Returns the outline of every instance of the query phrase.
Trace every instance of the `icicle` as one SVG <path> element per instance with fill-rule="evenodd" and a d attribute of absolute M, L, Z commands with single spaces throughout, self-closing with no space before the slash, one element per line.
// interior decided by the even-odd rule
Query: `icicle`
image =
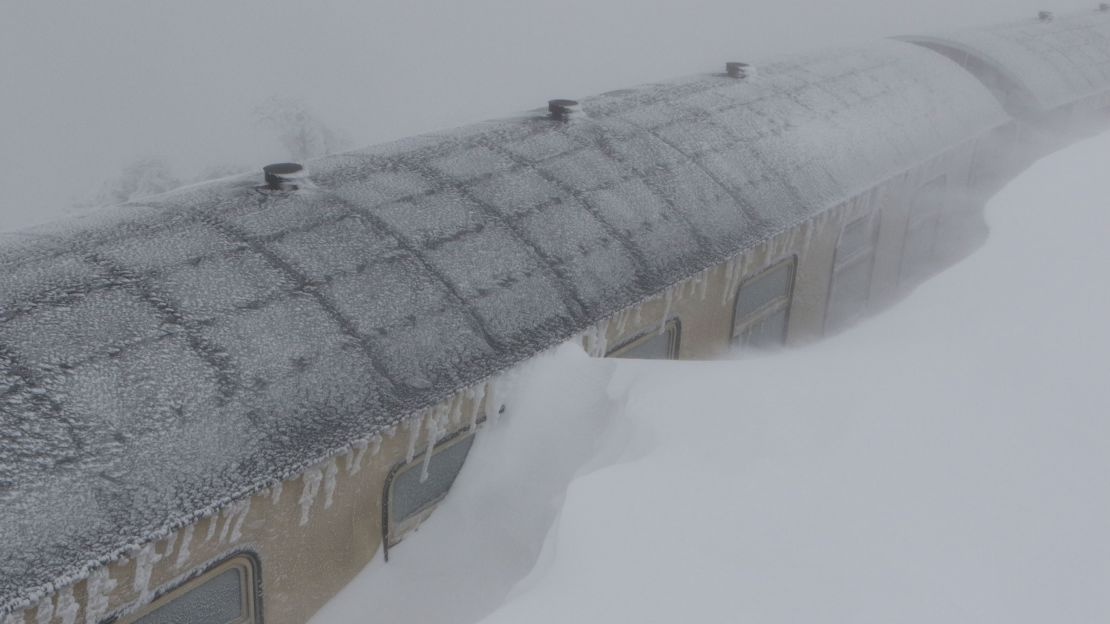
<path fill-rule="evenodd" d="M 73 591 L 71 586 L 67 586 L 59 592 L 57 606 L 54 614 L 61 619 L 61 624 L 75 624 L 80 607 L 74 598 Z"/>
<path fill-rule="evenodd" d="M 428 419 L 428 411 L 424 411 L 406 421 L 403 425 L 409 433 L 409 438 L 405 462 L 411 462 L 415 456 L 419 439 L 419 435 L 424 425 L 424 421 Z"/>
<path fill-rule="evenodd" d="M 241 510 L 238 516 L 238 518 L 232 530 L 230 538 L 231 543 L 236 543 L 242 536 L 241 530 L 249 512 L 251 507 L 251 501 L 249 497 L 241 501 Z"/>
<path fill-rule="evenodd" d="M 487 386 L 486 401 L 484 406 L 484 410 L 487 424 L 492 425 L 496 424 L 500 414 L 502 386 L 504 382 L 504 375 L 499 375 L 488 382 Z"/>
<path fill-rule="evenodd" d="M 599 322 L 597 329 L 598 343 L 596 347 L 597 357 L 603 357 L 607 354 L 608 348 L 609 319 L 604 319 Z"/>
<path fill-rule="evenodd" d="M 591 346 L 595 340 L 593 335 L 596 330 L 592 325 L 580 333 L 578 337 L 575 341 L 588 355 L 592 355 L 592 351 Z"/>
<path fill-rule="evenodd" d="M 733 299 L 747 271 L 748 258 L 739 256 L 730 261 L 728 268 L 728 274 L 726 280 L 726 288 L 723 294 L 722 303 L 727 303 Z"/>
<path fill-rule="evenodd" d="M 279 481 L 272 486 L 271 491 L 271 505 L 276 506 L 280 500 L 283 492 L 283 482 Z"/>
<path fill-rule="evenodd" d="M 327 465 L 324 474 L 324 484 L 325 496 L 324 509 L 330 509 L 334 501 L 334 494 L 336 489 L 338 468 L 336 459 L 332 458 Z"/>
<path fill-rule="evenodd" d="M 214 515 L 208 517 L 208 527 L 205 539 L 205 543 L 211 541 L 215 535 L 216 529 L 218 522 L 218 517 Z"/>
<path fill-rule="evenodd" d="M 178 534 L 176 531 L 163 541 L 164 546 L 162 555 L 159 559 L 163 559 L 169 556 L 173 551 L 178 539 Z"/>
<path fill-rule="evenodd" d="M 625 308 L 616 316 L 616 335 L 619 337 L 623 336 L 626 330 L 628 321 L 631 314 L 631 308 Z"/>
<path fill-rule="evenodd" d="M 727 304 L 730 297 L 730 293 L 735 267 L 735 257 L 726 262 L 724 266 L 725 270 L 725 287 L 722 295 L 721 304 L 722 306 Z"/>
<path fill-rule="evenodd" d="M 594 328 L 590 326 L 576 336 L 572 341 L 582 348 L 588 355 L 591 354 L 591 345 L 593 341 L 593 336 Z"/>
<path fill-rule="evenodd" d="M 361 469 L 362 462 L 368 446 L 368 441 L 363 440 L 355 443 L 351 452 L 348 452 L 346 456 L 346 471 L 349 476 L 355 476 Z"/>
<path fill-rule="evenodd" d="M 370 445 L 370 453 L 372 458 L 380 452 L 382 444 L 382 439 L 380 435 L 376 435 L 371 438 Z"/>
<path fill-rule="evenodd" d="M 455 428 L 461 425 L 463 406 L 466 397 L 465 393 L 457 393 L 452 399 L 448 416 L 448 422 L 451 427 Z"/>
<path fill-rule="evenodd" d="M 150 580 L 154 566 L 161 558 L 156 551 L 154 544 L 147 544 L 142 547 L 135 558 L 135 568 L 133 580 L 133 591 L 139 595 L 139 600 L 140 604 L 146 604 L 153 592 L 150 589 Z"/>
<path fill-rule="evenodd" d="M 221 514 L 223 518 L 223 522 L 218 539 L 217 538 L 218 543 L 224 543 L 227 539 L 232 523 L 236 516 L 236 510 L 233 503 L 232 505 L 224 509 Z"/>
<path fill-rule="evenodd" d="M 228 540 L 230 531 L 230 542 L 235 544 L 241 537 L 241 529 L 246 517 L 250 510 L 250 497 L 233 503 L 226 508 L 223 513 L 225 520 L 218 542 L 223 543 Z"/>
<path fill-rule="evenodd" d="M 664 292 L 664 311 L 660 321 L 660 324 L 658 334 L 661 335 L 665 333 L 670 312 L 672 306 L 675 293 L 675 288 L 673 285 Z"/>
<path fill-rule="evenodd" d="M 189 547 L 192 541 L 195 525 L 189 525 L 184 529 L 180 547 L 179 548 L 177 557 L 174 563 L 174 568 L 179 569 L 187 563 L 190 555 Z"/>
<path fill-rule="evenodd" d="M 422 483 L 426 481 L 429 475 L 429 468 L 431 459 L 434 453 L 434 449 L 439 440 L 447 433 L 450 414 L 453 408 L 451 404 L 436 407 L 427 421 L 427 427 L 426 448 L 424 456 L 420 481 Z"/>
<path fill-rule="evenodd" d="M 54 617 L 54 604 L 52 598 L 48 596 L 38 603 L 35 613 L 35 624 L 50 624 Z M 11 620 L 14 622 L 22 620 Z M 16 614 L 10 614 L 13 616 Z"/>
<path fill-rule="evenodd" d="M 705 269 L 698 277 L 698 292 L 699 300 L 703 302 L 706 300 L 708 291 L 709 277 L 709 269 Z"/>
<path fill-rule="evenodd" d="M 583 349 L 592 357 L 603 357 L 606 353 L 607 349 L 608 327 L 609 323 L 608 319 L 604 319 L 598 323 L 588 328 L 583 334 Z"/>
<path fill-rule="evenodd" d="M 309 468 L 302 476 L 303 487 L 301 495 L 298 501 L 301 509 L 300 527 L 305 525 L 309 522 L 311 508 L 319 489 L 323 476 L 320 470 L 316 468 Z"/>
<path fill-rule="evenodd" d="M 107 568 L 103 567 L 92 572 L 86 581 L 86 589 L 87 593 L 85 605 L 85 616 L 86 624 L 98 624 L 103 617 L 108 611 L 110 605 L 109 600 L 110 595 L 117 585 L 117 581 L 111 579 Z M 150 594 L 145 587 L 140 599 L 143 604 L 149 602 Z M 149 549 L 154 552 L 154 544 L 148 544 Z M 136 587 L 138 584 L 138 569 L 136 575 Z M 150 575 L 148 570 L 146 579 L 148 582 Z M 136 566 L 140 563 L 137 559 Z"/>
<path fill-rule="evenodd" d="M 467 390 L 467 394 L 470 404 L 470 409 L 468 430 L 472 432 L 477 429 L 482 403 L 486 395 L 486 389 L 487 383 L 483 383 Z"/>

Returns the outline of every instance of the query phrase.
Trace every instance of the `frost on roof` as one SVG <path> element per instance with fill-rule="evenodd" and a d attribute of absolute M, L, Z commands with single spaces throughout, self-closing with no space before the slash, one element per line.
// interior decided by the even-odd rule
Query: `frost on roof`
<path fill-rule="evenodd" d="M 1110 89 L 1110 12 L 1092 10 L 1044 21 L 1031 18 L 1006 24 L 964 30 L 937 36 L 910 36 L 902 39 L 936 49 L 968 66 L 969 70 L 981 76 L 1017 112 L 1044 112 Z"/>
<path fill-rule="evenodd" d="M 72 579 L 130 546 L 285 477 L 562 340 L 595 322 L 1005 121 L 992 96 L 973 78 L 927 50 L 894 41 L 764 64 L 759 79 L 740 81 L 712 74 L 605 94 L 582 102 L 589 117 L 566 125 L 537 113 L 328 157 L 311 164 L 313 187 L 295 193 L 262 191 L 247 176 L 191 187 L 80 219 L 0 238 L 0 533 L 0 611 L 17 606 L 51 583 Z"/>

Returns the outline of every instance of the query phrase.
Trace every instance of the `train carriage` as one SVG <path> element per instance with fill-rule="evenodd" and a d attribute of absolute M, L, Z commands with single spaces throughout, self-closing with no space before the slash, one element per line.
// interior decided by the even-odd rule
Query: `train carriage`
<path fill-rule="evenodd" d="M 1110 121 L 1110 4 L 1104 3 L 1088 11 L 1058 16 L 1045 10 L 1035 18 L 938 34 L 907 36 L 898 38 L 931 49 L 954 61 L 987 86 L 1015 121 L 998 139 L 999 145 L 986 152 L 1002 162 L 984 163 L 982 178 L 992 171 L 995 188 L 1039 157 L 1083 136 L 1105 128 Z"/>
<path fill-rule="evenodd" d="M 704 359 L 730 347 L 764 348 L 803 343 L 847 326 L 972 249 L 984 234 L 976 169 L 1014 120 L 988 87 L 941 54 L 904 41 L 881 41 L 761 64 L 617 91 L 575 102 L 554 100 L 545 110 L 312 161 L 306 177 L 284 177 L 296 167 L 272 169 L 268 183 L 247 175 L 190 187 L 76 220 L 0 238 L 0 611 L 4 624 L 305 621 L 378 553 L 399 543 L 447 494 L 483 421 L 503 410 L 503 373 L 554 346 L 577 339 L 595 356 Z"/>

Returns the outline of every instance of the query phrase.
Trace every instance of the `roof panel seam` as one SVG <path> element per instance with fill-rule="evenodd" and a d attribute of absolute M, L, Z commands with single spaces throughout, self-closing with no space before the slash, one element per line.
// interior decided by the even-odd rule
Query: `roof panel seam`
<path fill-rule="evenodd" d="M 492 142 L 487 142 L 487 147 L 505 155 L 516 164 L 526 167 L 545 181 L 577 200 L 589 214 L 599 222 L 607 234 L 620 244 L 634 261 L 636 279 L 641 288 L 649 287 L 644 270 L 648 266 L 644 252 L 635 245 L 615 227 L 603 218 L 593 205 L 584 197 L 584 193 L 499 145 Z M 536 246 L 530 240 L 529 245 Z"/>
<path fill-rule="evenodd" d="M 737 207 L 753 225 L 766 225 L 764 220 L 753 214 L 747 201 L 702 162 L 699 156 L 688 154 L 673 142 L 656 133 L 653 129 L 641 128 L 652 137 L 670 148 L 687 159 L 710 179 L 724 192 L 733 199 Z"/>
<path fill-rule="evenodd" d="M 275 268 L 281 271 L 293 281 L 296 291 L 309 295 L 327 316 L 335 322 L 343 333 L 357 342 L 373 368 L 383 380 L 392 385 L 396 385 L 388 373 L 388 369 L 380 359 L 367 337 L 363 336 L 355 327 L 352 321 L 341 314 L 335 306 L 316 288 L 311 280 L 263 244 L 233 225 L 223 221 L 213 215 L 209 215 L 204 219 L 208 224 L 235 240 L 246 244 Z M 265 197 L 259 199 L 260 206 L 265 204 Z"/>
<path fill-rule="evenodd" d="M 197 324 L 187 319 L 164 297 L 153 288 L 146 277 L 132 272 L 95 253 L 85 257 L 89 262 L 100 267 L 107 272 L 110 279 L 117 280 L 155 310 L 161 321 L 181 328 L 188 346 L 200 359 L 211 367 L 215 373 L 220 400 L 225 401 L 230 400 L 235 393 L 237 385 L 235 381 L 236 372 L 229 358 L 222 354 L 220 349 L 211 345 L 202 337 Z"/>
<path fill-rule="evenodd" d="M 403 159 L 405 165 L 438 184 L 441 189 L 451 189 L 478 207 L 490 218 L 496 222 L 502 223 L 517 241 L 521 243 L 532 257 L 537 260 L 538 267 L 558 290 L 561 299 L 567 310 L 576 321 L 581 320 L 587 309 L 577 291 L 567 279 L 553 268 L 557 263 L 546 254 L 531 240 L 527 237 L 516 223 L 504 217 L 502 213 L 493 206 L 475 197 L 466 184 L 452 182 L 422 162 Z M 483 140 L 478 140 L 483 146 L 488 147 Z"/>
<path fill-rule="evenodd" d="M 49 414 L 64 426 L 72 444 L 71 451 L 78 452 L 85 448 L 85 443 L 79 432 L 80 426 L 66 415 L 60 403 L 46 393 L 38 391 L 45 389 L 45 384 L 35 373 L 32 368 L 22 363 L 12 348 L 0 342 L 0 373 L 15 378 L 30 392 L 32 404 Z M 55 460 L 54 465 L 67 462 Z"/>
<path fill-rule="evenodd" d="M 628 169 L 636 174 L 635 178 L 643 183 L 655 197 L 667 207 L 668 212 L 681 221 L 693 239 L 703 248 L 712 248 L 710 240 L 695 227 L 686 212 L 678 209 L 673 199 L 662 190 L 655 178 L 646 172 L 640 171 L 620 155 L 613 147 L 603 128 L 600 133 L 595 137 L 594 141 L 598 149 L 607 157 L 622 164 Z"/>
<path fill-rule="evenodd" d="M 491 348 L 498 349 L 503 348 L 499 341 L 494 337 L 484 320 L 478 317 L 467 303 L 457 286 L 440 271 L 431 265 L 419 251 L 416 245 L 405 235 L 367 208 L 357 206 L 341 198 L 333 196 L 333 201 L 347 210 L 354 216 L 366 220 L 370 225 L 395 241 L 401 249 L 411 256 L 421 267 L 424 271 L 445 289 L 448 295 L 464 313 L 472 327 Z"/>

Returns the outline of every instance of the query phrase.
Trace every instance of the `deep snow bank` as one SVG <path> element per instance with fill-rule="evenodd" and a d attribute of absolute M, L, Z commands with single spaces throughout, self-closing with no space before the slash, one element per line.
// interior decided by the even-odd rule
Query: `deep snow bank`
<path fill-rule="evenodd" d="M 817 346 L 752 359 L 706 363 L 592 361 L 568 348 L 539 362 L 523 375 L 510 418 L 486 429 L 450 498 L 427 525 L 398 548 L 388 566 L 376 562 L 316 618 L 321 621 L 460 622 L 484 621 L 489 623 L 721 621 L 982 622 L 1107 621 L 1110 617 L 1110 367 L 1110 288 L 1102 275 L 1110 266 L 1110 201 L 1098 168 L 1110 155 L 1110 134 L 1044 160 L 996 197 L 988 211 L 993 233 L 984 250 L 923 286 L 893 309 Z"/>

